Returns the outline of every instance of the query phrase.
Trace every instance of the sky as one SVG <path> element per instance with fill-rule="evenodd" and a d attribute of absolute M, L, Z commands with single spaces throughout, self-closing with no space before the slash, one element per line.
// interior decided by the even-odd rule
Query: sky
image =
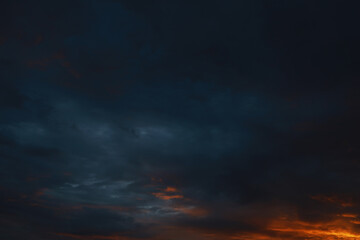
<path fill-rule="evenodd" d="M 0 4 L 0 238 L 6 240 L 309 240 L 360 240 L 360 128 L 359 59 L 360 53 L 359 2 L 349 0 L 241 0 L 237 1 L 141 0 L 2 0 Z"/>

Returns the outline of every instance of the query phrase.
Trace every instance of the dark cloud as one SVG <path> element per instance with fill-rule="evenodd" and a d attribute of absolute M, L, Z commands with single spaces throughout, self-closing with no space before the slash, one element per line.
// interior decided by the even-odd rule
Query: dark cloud
<path fill-rule="evenodd" d="M 354 239 L 359 238 L 358 174 L 359 166 L 359 98 L 357 93 L 359 72 L 357 68 L 358 42 L 356 3 L 336 1 L 196 1 L 79 1 L 50 2 L 3 1 L 1 5 L 0 60 L 0 224 L 1 237 L 8 239 L 88 239 L 92 240 L 173 239 Z"/>

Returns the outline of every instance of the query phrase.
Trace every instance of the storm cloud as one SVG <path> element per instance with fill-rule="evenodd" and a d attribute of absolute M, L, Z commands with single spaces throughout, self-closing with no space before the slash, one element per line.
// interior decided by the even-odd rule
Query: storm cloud
<path fill-rule="evenodd" d="M 0 9 L 0 236 L 5 239 L 53 240 L 119 240 L 286 239 L 360 239 L 359 140 L 360 105 L 358 57 L 360 53 L 357 10 L 359 6 L 353 1 L 285 1 L 281 0 L 217 1 L 144 1 L 140 0 L 48 1 L 16 1 L 1 1 Z"/>

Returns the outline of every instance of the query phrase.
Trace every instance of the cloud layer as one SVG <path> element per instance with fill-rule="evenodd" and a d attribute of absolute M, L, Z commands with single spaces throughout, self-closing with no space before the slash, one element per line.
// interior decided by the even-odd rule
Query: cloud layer
<path fill-rule="evenodd" d="M 359 130 L 358 61 L 360 36 L 357 30 L 357 6 L 339 1 L 196 1 L 78 1 L 2 1 L 0 8 L 1 27 L 0 35 L 0 236 L 5 239 L 54 240 L 148 240 L 301 239 L 360 239 L 359 148 Z"/>

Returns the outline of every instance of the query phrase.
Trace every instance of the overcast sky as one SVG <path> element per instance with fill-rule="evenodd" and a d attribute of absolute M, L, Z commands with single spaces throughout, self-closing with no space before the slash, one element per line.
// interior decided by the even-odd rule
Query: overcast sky
<path fill-rule="evenodd" d="M 5 0 L 0 2 L 0 238 L 6 240 L 283 240 L 360 239 L 360 146 L 359 133 L 360 111 L 360 58 L 359 5 L 356 0 L 241 0 L 237 1 L 139 0 L 35 0 Z"/>

